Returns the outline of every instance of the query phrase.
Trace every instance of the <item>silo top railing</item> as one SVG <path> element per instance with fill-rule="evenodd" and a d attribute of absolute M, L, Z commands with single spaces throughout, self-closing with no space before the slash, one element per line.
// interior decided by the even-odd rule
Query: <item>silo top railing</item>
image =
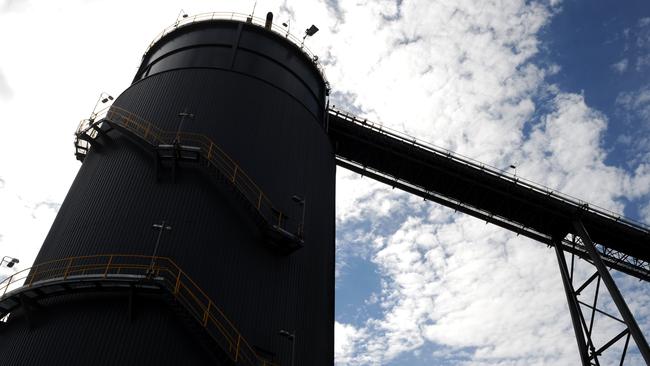
<path fill-rule="evenodd" d="M 161 39 L 166 35 L 174 31 L 179 28 L 196 23 L 217 20 L 228 20 L 246 22 L 264 28 L 266 20 L 262 18 L 241 13 L 231 12 L 212 12 L 208 13 L 202 13 L 191 16 L 183 17 L 179 19 L 171 25 L 167 27 L 155 37 L 148 47 L 143 56 L 143 58 L 147 55 L 150 49 Z M 327 90 L 329 90 L 329 85 L 323 67 L 318 61 L 318 56 L 304 45 L 304 40 L 291 34 L 288 30 L 273 23 L 270 30 L 275 33 L 287 39 L 297 46 L 307 57 L 311 59 L 325 82 Z"/>

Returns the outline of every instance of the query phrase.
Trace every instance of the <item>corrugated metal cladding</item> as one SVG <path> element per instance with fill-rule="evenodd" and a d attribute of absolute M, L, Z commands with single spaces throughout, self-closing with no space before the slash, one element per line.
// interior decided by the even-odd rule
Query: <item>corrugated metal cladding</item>
<path fill-rule="evenodd" d="M 306 198 L 305 247 L 287 256 L 270 251 L 253 217 L 228 186 L 216 181 L 197 166 L 181 165 L 173 182 L 170 168 L 163 169 L 157 182 L 153 154 L 115 131 L 110 132 L 113 141 L 91 151 L 84 161 L 39 254 L 37 262 L 74 255 L 115 253 L 152 254 L 157 234 L 150 225 L 166 220 L 174 229 L 163 234 L 158 255 L 171 257 L 207 292 L 252 345 L 275 355 L 275 360 L 288 366 L 291 356 L 291 342 L 277 334 L 280 328 L 296 332 L 296 365 L 333 365 L 335 159 L 324 124 L 326 91 L 324 82 L 311 60 L 283 38 L 251 24 L 223 21 L 214 21 L 181 28 L 163 38 L 147 54 L 133 84 L 114 103 L 167 130 L 175 131 L 179 125 L 178 112 L 194 113 L 194 118 L 185 120 L 182 131 L 206 134 L 240 165 L 297 227 L 302 210 L 290 197 L 297 195 Z M 197 350 L 186 344 L 188 338 L 154 302 L 140 305 L 138 311 L 149 315 L 125 326 L 124 304 L 106 297 L 68 302 L 60 300 L 58 306 L 43 310 L 35 330 L 29 331 L 17 315 L 2 333 L 0 356 L 4 364 L 22 364 L 19 350 L 52 355 L 46 364 L 89 364 L 98 362 L 66 355 L 82 348 L 86 352 L 97 338 L 93 357 L 107 364 L 134 364 L 126 359 L 141 360 L 132 352 L 156 353 L 156 364 L 202 364 Z"/>
<path fill-rule="evenodd" d="M 0 352 L 2 356 L 1 365 L 111 365 L 214 365 L 217 361 L 211 357 L 201 344 L 194 342 L 189 332 L 170 309 L 156 297 L 136 295 L 134 311 L 130 319 L 128 315 L 128 296 L 124 293 L 91 296 L 77 295 L 48 301 L 43 309 L 33 314 L 33 323 L 31 329 L 21 315 L 0 329 Z"/>

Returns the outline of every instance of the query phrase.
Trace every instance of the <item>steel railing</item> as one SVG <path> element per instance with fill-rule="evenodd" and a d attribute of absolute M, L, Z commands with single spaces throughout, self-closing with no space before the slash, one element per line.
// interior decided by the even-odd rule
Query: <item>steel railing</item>
<path fill-rule="evenodd" d="M 76 132 L 76 139 L 77 151 L 89 148 L 88 142 L 79 138 L 80 135 L 86 134 L 91 139 L 97 138 L 98 125 L 105 118 L 110 124 L 116 124 L 132 133 L 155 147 L 162 145 L 175 146 L 191 146 L 199 149 L 201 156 L 220 174 L 227 179 L 260 215 L 270 227 L 277 227 L 286 230 L 288 216 L 274 206 L 268 197 L 246 172 L 235 161 L 207 136 L 198 133 L 164 131 L 152 123 L 133 113 L 114 105 L 97 112 L 95 120 L 82 120 Z M 300 229 L 296 228 L 294 236 L 300 238 Z"/>
<path fill-rule="evenodd" d="M 278 366 L 257 354 L 233 324 L 205 292 L 170 258 L 139 255 L 108 254 L 106 255 L 78 256 L 44 262 L 18 272 L 0 282 L 0 302 L 18 293 L 34 287 L 44 286 L 51 282 L 67 282 L 72 283 L 76 280 L 87 280 L 91 279 L 95 281 L 125 279 L 136 281 L 148 279 L 160 284 L 172 294 L 175 298 L 210 336 L 228 355 L 232 361 L 239 365 L 270 366 Z"/>
<path fill-rule="evenodd" d="M 94 117 L 90 119 L 85 119 L 80 122 L 75 133 L 75 138 L 74 142 L 75 148 L 75 154 L 79 160 L 79 158 L 86 155 L 90 149 L 91 145 L 89 141 L 85 137 L 93 141 L 98 135 L 98 131 L 95 129 L 93 127 L 95 121 Z"/>
<path fill-rule="evenodd" d="M 143 57 L 147 55 L 149 51 L 161 38 L 179 28 L 184 26 L 200 22 L 205 22 L 215 20 L 228 20 L 246 22 L 264 28 L 266 19 L 246 14 L 233 12 L 211 12 L 209 13 L 202 13 L 178 19 L 178 20 L 158 34 L 149 45 Z M 318 57 L 304 45 L 303 39 L 293 35 L 285 28 L 272 23 L 270 30 L 280 35 L 293 43 L 308 57 L 312 60 L 324 80 L 329 91 L 329 85 L 323 67 L 318 61 Z"/>

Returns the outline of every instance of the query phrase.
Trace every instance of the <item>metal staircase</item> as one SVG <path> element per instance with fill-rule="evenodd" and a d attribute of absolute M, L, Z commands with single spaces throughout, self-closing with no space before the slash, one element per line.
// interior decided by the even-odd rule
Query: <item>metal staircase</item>
<path fill-rule="evenodd" d="M 222 364 L 262 366 L 276 366 L 278 365 L 259 356 L 247 342 L 233 324 L 206 293 L 183 271 L 170 258 L 135 255 L 96 255 L 65 258 L 42 263 L 16 273 L 0 283 L 0 320 L 22 306 L 26 321 L 30 322 L 32 312 L 37 311 L 41 306 L 39 301 L 51 297 L 83 292 L 123 291 L 128 290 L 160 294 L 185 325 L 214 355 Z"/>
<path fill-rule="evenodd" d="M 83 161 L 91 149 L 100 147 L 102 138 L 109 138 L 108 133 L 114 129 L 140 142 L 154 152 L 158 165 L 170 160 L 175 171 L 179 162 L 197 162 L 221 182 L 227 184 L 252 213 L 269 240 L 269 244 L 279 251 L 287 254 L 301 248 L 304 243 L 300 226 L 289 228 L 288 216 L 274 206 L 262 189 L 249 177 L 239 164 L 235 161 L 207 136 L 194 133 L 164 131 L 152 123 L 124 109 L 114 105 L 96 114 L 97 118 L 82 120 L 75 134 L 75 154 L 78 160 Z"/>

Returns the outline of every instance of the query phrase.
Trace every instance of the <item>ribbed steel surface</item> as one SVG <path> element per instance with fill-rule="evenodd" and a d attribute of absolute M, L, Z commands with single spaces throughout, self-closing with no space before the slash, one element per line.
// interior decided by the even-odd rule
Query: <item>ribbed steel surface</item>
<path fill-rule="evenodd" d="M 3 365 L 190 365 L 214 365 L 217 361 L 209 357 L 209 353 L 200 345 L 196 343 L 175 314 L 156 297 L 139 296 L 134 299 L 135 310 L 130 320 L 128 314 L 128 297 L 126 293 L 92 295 L 76 295 L 49 301 L 43 304 L 43 309 L 33 312 L 31 329 L 20 311 L 12 322 L 0 328 L 0 351 Z"/>
<path fill-rule="evenodd" d="M 277 334 L 281 328 L 296 332 L 296 365 L 333 365 L 334 227 L 335 160 L 324 124 L 326 89 L 318 71 L 294 45 L 259 27 L 241 23 L 240 43 L 234 39 L 239 23 L 216 21 L 168 34 L 149 52 L 151 56 L 171 41 L 167 54 L 176 56 L 174 67 L 136 77 L 135 82 L 114 103 L 165 130 L 176 131 L 180 123 L 179 112 L 187 111 L 195 116 L 185 120 L 182 131 L 206 134 L 237 162 L 281 211 L 290 216 L 288 223 L 297 227 L 303 209 L 291 199 L 295 194 L 306 199 L 304 247 L 289 255 L 278 254 L 267 246 L 265 236 L 229 186 L 208 175 L 199 165 L 181 163 L 174 179 L 170 165 L 164 165 L 157 181 L 154 152 L 115 131 L 86 157 L 39 254 L 37 262 L 76 255 L 110 253 L 152 255 L 157 233 L 150 226 L 165 220 L 173 229 L 163 234 L 157 255 L 173 258 L 220 307 L 251 345 L 274 355 L 274 360 L 286 365 L 290 363 L 291 343 Z M 19 316 L 13 316 L 1 339 L 12 339 L 11 346 L 0 346 L 0 358 L 13 360 L 7 364 L 21 364 L 16 350 L 29 348 L 31 353 L 47 354 L 59 346 L 73 353 L 75 348 L 92 342 L 88 337 L 96 332 L 105 336 L 97 345 L 95 357 L 107 364 L 120 364 L 128 355 L 119 354 L 125 339 L 137 339 L 132 348 L 161 355 L 158 364 L 199 364 L 176 360 L 195 350 L 176 348 L 175 342 L 188 342 L 187 334 L 171 329 L 163 309 L 125 329 L 121 324 L 125 318 L 124 304 L 108 299 L 70 305 L 62 300 L 58 311 L 43 310 L 38 323 L 39 332 L 27 331 Z M 175 47 L 189 47 L 177 39 L 212 40 L 223 32 L 222 43 L 230 37 L 231 67 L 216 66 L 206 54 L 229 48 L 194 43 L 206 63 L 202 64 L 190 53 L 177 52 Z M 55 352 L 47 364 L 85 364 Z M 139 312 L 148 311 L 150 304 L 137 306 Z M 138 76 L 148 68 L 146 57 Z M 278 55 L 292 60 L 284 65 Z M 73 340 L 83 330 L 88 336 Z M 186 355 L 188 361 L 202 357 Z M 163 330 L 170 336 L 158 337 Z"/>

